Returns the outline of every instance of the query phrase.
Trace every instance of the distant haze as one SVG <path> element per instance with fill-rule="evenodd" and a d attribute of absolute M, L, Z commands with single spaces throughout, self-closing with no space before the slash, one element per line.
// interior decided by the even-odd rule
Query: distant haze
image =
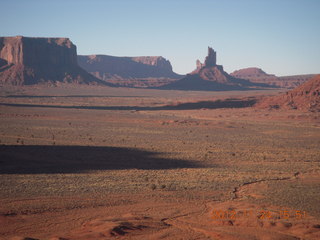
<path fill-rule="evenodd" d="M 258 0 L 228 0 L 224 1 L 206 0 L 191 1 L 173 0 L 154 1 L 146 0 L 112 0 L 108 1 L 96 0 L 89 1 L 79 0 L 65 0 L 47 1 L 33 0 L 27 1 L 12 0 L 1 2 L 0 23 L 1 21 L 0 36 L 12 36 L 21 35 L 33 37 L 68 37 L 77 45 L 78 55 L 103 54 L 117 56 L 162 56 L 170 61 L 174 72 L 185 74 L 195 70 L 195 59 L 203 60 L 206 55 L 206 46 L 212 46 L 217 52 L 217 64 L 223 65 L 225 70 L 229 73 L 242 68 L 257 67 L 268 73 L 280 76 L 301 74 L 320 73 L 320 33 L 319 29 L 320 17 L 320 0 L 270 0 L 266 1 Z"/>

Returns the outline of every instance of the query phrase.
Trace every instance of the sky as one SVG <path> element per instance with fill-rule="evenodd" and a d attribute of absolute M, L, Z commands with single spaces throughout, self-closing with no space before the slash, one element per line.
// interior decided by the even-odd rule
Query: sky
<path fill-rule="evenodd" d="M 28 0 L 0 0 L 1 11 L 0 18 L 0 36 L 12 36 L 21 35 L 31 37 L 68 37 L 77 47 L 78 55 L 103 54 L 117 56 L 163 56 L 171 62 L 174 71 L 181 74 L 189 73 L 195 69 L 195 63 L 197 59 L 203 62 L 207 52 L 207 47 L 211 46 L 217 53 L 217 63 L 224 66 L 225 71 L 229 73 L 242 68 L 253 67 L 259 67 L 268 73 L 280 76 L 301 74 L 320 73 L 320 0 L 157 0 Z"/>

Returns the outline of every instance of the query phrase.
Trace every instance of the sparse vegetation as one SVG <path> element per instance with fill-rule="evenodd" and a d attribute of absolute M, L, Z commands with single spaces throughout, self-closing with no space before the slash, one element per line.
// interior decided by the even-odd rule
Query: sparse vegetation
<path fill-rule="evenodd" d="M 93 109 L 33 108 L 8 106 L 0 110 L 0 140 L 2 144 L 0 154 L 1 169 L 0 180 L 0 195 L 18 202 L 0 199 L 0 214 L 24 214 L 61 213 L 66 214 L 70 211 L 107 208 L 111 211 L 113 206 L 125 206 L 149 200 L 154 204 L 165 205 L 194 203 L 198 206 L 205 206 L 198 201 L 210 202 L 229 201 L 235 197 L 234 189 L 246 183 L 255 182 L 264 179 L 289 178 L 298 179 L 313 170 L 319 171 L 320 140 L 320 123 L 317 113 L 285 112 L 246 108 L 242 109 L 232 109 L 154 110 L 103 110 L 94 108 L 109 106 L 137 106 L 142 98 L 145 107 L 150 107 L 154 103 L 168 104 L 179 98 L 181 102 L 209 100 L 213 96 L 205 92 L 196 97 L 189 92 L 177 97 L 177 93 L 155 91 L 152 97 L 147 97 L 145 92 L 137 90 L 135 98 L 125 95 L 120 88 L 118 93 L 127 97 L 99 97 L 99 101 L 88 101 L 88 96 L 78 97 L 30 98 L 30 103 L 54 105 L 86 105 Z M 302 208 L 316 216 L 320 216 L 316 203 L 309 199 L 319 199 L 319 192 L 316 185 L 312 186 L 305 183 L 289 185 L 290 181 L 264 181 L 253 190 L 260 198 L 248 194 L 245 199 L 261 204 L 285 205 L 294 208 Z M 9 98 L 1 97 L 1 102 L 22 103 L 22 98 Z M 23 161 L 20 171 L 7 173 L 4 171 L 13 171 L 12 165 Z M 300 191 L 312 203 L 309 207 L 297 195 Z M 95 95 L 111 95 L 94 88 Z M 92 96 L 88 89 L 76 89 Z M 250 184 L 242 191 L 247 194 L 251 188 Z M 20 199 L 34 199 L 21 203 Z M 45 95 L 41 90 L 37 94 Z M 51 89 L 42 91 L 57 91 Z"/>

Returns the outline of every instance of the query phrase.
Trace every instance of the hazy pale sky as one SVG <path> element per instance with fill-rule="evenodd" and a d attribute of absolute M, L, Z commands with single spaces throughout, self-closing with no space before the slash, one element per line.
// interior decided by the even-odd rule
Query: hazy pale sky
<path fill-rule="evenodd" d="M 280 75 L 288 75 L 314 73 L 320 73 L 320 0 L 157 0 L 19 0 L 1 0 L 0 29 L 0 36 L 11 36 L 20 35 L 34 37 L 69 37 L 77 46 L 78 54 L 102 54 L 118 56 L 162 56 L 170 60 L 175 72 L 185 74 L 194 70 L 197 58 L 203 61 L 207 53 L 207 47 L 212 46 L 217 52 L 217 63 L 223 65 L 228 73 L 241 68 L 252 67 L 259 67 L 269 73 Z"/>

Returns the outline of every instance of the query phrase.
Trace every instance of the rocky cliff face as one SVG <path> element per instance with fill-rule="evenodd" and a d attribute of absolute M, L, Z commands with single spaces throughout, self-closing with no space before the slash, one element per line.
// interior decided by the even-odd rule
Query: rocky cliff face
<path fill-rule="evenodd" d="M 157 57 L 150 57 L 146 56 L 142 57 L 118 57 L 106 55 L 92 55 L 88 56 L 78 56 L 79 65 L 84 69 L 96 77 L 104 81 L 118 86 L 137 87 L 152 87 L 161 85 L 175 80 L 181 78 L 181 76 L 173 72 L 170 62 L 161 56 Z"/>
<path fill-rule="evenodd" d="M 53 66 L 72 65 L 70 66 L 77 65 L 76 48 L 68 38 L 30 38 L 19 36 L 15 37 L 4 37 L 0 38 L 0 58 L 5 59 L 8 63 L 17 64 L 22 64 L 26 66 L 32 67 L 40 65 L 45 65 L 49 64 Z"/>
<path fill-rule="evenodd" d="M 244 90 L 254 88 L 271 87 L 265 84 L 253 83 L 247 80 L 241 79 L 231 76 L 225 72 L 222 65 L 216 65 L 216 52 L 210 47 L 208 47 L 208 54 L 203 65 L 198 59 L 196 62 L 196 69 L 185 77 L 175 82 L 159 87 L 162 89 L 192 90 L 209 91 L 216 91 L 239 90 Z"/>
<path fill-rule="evenodd" d="M 208 47 L 208 54 L 205 60 L 204 66 L 207 67 L 212 67 L 216 66 L 216 52 L 210 47 Z"/>
<path fill-rule="evenodd" d="M 23 85 L 36 84 L 42 82 L 65 82 L 88 83 L 98 83 L 99 81 L 79 67 L 77 63 L 77 57 L 76 46 L 67 38 L 32 38 L 20 36 L 15 37 L 0 37 L 0 82 L 6 84 Z"/>
<path fill-rule="evenodd" d="M 278 77 L 272 74 L 268 74 L 261 69 L 259 68 L 251 67 L 253 68 L 246 68 L 234 71 L 234 72 L 230 74 L 232 76 L 243 79 L 249 80 L 252 82 L 259 83 L 263 83 L 279 87 L 286 88 L 294 88 L 305 82 L 314 76 L 315 75 L 309 74 L 311 75 L 300 75 L 292 76 Z"/>

